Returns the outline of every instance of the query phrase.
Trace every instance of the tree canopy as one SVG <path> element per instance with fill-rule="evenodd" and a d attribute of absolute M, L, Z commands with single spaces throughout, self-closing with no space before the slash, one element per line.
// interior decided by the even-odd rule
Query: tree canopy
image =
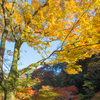
<path fill-rule="evenodd" d="M 5 0 L 1 0 L 1 11 L 0 13 L 1 25 L 0 29 L 2 34 L 4 30 L 2 29 L 6 26 L 8 34 L 7 35 L 6 39 L 13 42 L 17 42 L 20 46 L 23 42 L 27 42 L 29 46 L 31 46 L 35 49 L 42 55 L 44 59 L 43 52 L 48 53 L 50 53 L 45 51 L 47 47 L 51 46 L 50 42 L 52 41 L 59 40 L 61 41 L 61 47 L 57 50 L 56 50 L 52 53 L 57 55 L 58 56 L 54 59 L 53 63 L 61 62 L 65 62 L 69 63 L 67 67 L 66 71 L 70 73 L 78 73 L 78 71 L 81 71 L 80 66 L 75 65 L 76 61 L 79 59 L 83 59 L 87 57 L 91 57 L 91 55 L 95 53 L 98 54 L 99 52 L 99 30 L 99 24 L 100 26 L 99 15 L 100 11 L 99 7 L 100 1 L 98 0 L 47 0 L 43 1 L 33 0 L 29 3 L 28 4 L 28 0 L 22 0 L 18 1 L 16 0 L 12 2 L 10 1 Z M 46 54 L 48 59 L 53 54 L 48 55 Z"/>

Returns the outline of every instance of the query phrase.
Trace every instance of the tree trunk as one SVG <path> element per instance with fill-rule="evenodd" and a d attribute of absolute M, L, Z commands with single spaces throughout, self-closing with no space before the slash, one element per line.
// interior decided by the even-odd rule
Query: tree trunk
<path fill-rule="evenodd" d="M 20 47 L 22 43 L 18 41 L 16 41 L 15 44 L 13 57 L 13 61 L 11 67 L 10 74 L 9 72 L 8 79 L 4 82 L 3 86 L 4 90 L 4 100 L 14 100 L 15 96 L 15 93 L 17 85 L 16 83 L 18 75 L 17 64 L 19 56 L 19 53 Z M 5 85 L 5 86 L 4 87 L 4 85 Z"/>
<path fill-rule="evenodd" d="M 4 19 L 4 31 L 1 38 L 0 51 L 0 86 L 3 80 L 3 58 L 5 50 L 6 37 L 7 37 L 10 23 L 12 21 L 14 13 L 13 14 L 15 6 L 17 2 L 17 0 L 14 0 L 14 4 L 13 4 L 9 17 L 8 15 L 8 11 L 6 7 L 6 0 L 2 0 L 2 5 L 1 6 L 3 11 Z M 1 9 L 0 8 L 0 10 L 1 10 Z"/>
<path fill-rule="evenodd" d="M 11 67 L 11 69 L 8 77 L 17 78 L 18 76 L 17 63 L 19 59 L 19 51 L 22 44 L 23 43 L 19 41 L 15 41 L 15 48 L 14 46 L 15 50 L 14 48 L 13 61 Z"/>
<path fill-rule="evenodd" d="M 3 67 L 2 69 L 3 62 L 3 58 L 5 50 L 5 45 L 7 34 L 8 34 L 6 29 L 4 29 L 4 33 L 2 35 L 0 47 L 0 85 L 2 83 L 3 79 Z"/>
<path fill-rule="evenodd" d="M 7 90 L 9 91 L 4 91 L 4 100 L 15 100 L 15 93 L 17 93 L 13 90 L 11 91 Z"/>

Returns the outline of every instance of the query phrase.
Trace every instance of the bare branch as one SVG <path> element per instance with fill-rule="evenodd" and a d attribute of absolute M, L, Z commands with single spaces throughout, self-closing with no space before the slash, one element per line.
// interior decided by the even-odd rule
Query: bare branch
<path fill-rule="evenodd" d="M 16 40 L 15 32 L 13 27 L 11 26 L 10 25 L 12 33 L 12 34 L 15 40 Z"/>

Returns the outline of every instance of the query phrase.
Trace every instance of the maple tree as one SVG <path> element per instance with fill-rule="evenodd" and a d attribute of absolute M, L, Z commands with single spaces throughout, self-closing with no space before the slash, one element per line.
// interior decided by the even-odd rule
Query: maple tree
<path fill-rule="evenodd" d="M 20 92 L 17 92 L 15 97 L 17 98 L 14 100 L 20 99 L 24 100 L 25 99 L 30 99 L 31 95 L 33 95 L 35 92 L 35 90 L 33 90 L 30 88 L 19 88 L 20 90 Z"/>
<path fill-rule="evenodd" d="M 55 56 L 55 59 L 51 59 L 49 63 L 47 64 L 55 64 L 59 62 L 64 62 L 68 63 L 67 67 L 65 71 L 70 74 L 76 74 L 80 71 L 82 71 L 81 67 L 80 65 L 76 65 L 76 61 L 79 59 L 84 59 L 87 57 L 91 57 L 92 54 L 98 54 L 100 51 L 100 47 L 99 49 L 100 43 L 100 27 L 99 29 L 100 23 L 100 18 L 99 20 L 100 14 L 100 0 L 44 0 L 46 1 L 40 0 L 31 0 L 31 3 L 28 3 L 28 0 L 0 0 L 0 32 L 1 36 L 0 57 L 0 84 L 2 87 L 4 91 L 5 95 L 4 100 L 11 98 L 10 99 L 10 100 L 14 100 L 14 96 L 16 88 L 15 84 L 18 76 L 24 73 L 32 68 L 45 63 L 44 61 L 51 58 L 53 54 L 58 56 Z M 31 46 L 39 52 L 43 58 L 43 59 L 35 63 L 30 65 L 26 68 L 21 70 L 17 70 L 17 63 L 19 59 L 20 52 L 19 52 L 21 45 L 25 42 L 27 42 L 29 46 Z M 8 76 L 5 80 L 4 78 L 3 71 L 3 61 L 5 49 L 5 45 L 7 39 L 8 40 L 15 43 L 14 51 L 13 55 L 13 59 L 10 72 L 9 72 Z M 52 45 L 49 43 L 56 40 L 60 40 L 61 42 L 61 47 L 54 51 L 50 54 L 45 50 Z M 47 57 L 46 58 L 43 54 L 45 53 Z"/>
<path fill-rule="evenodd" d="M 63 99 L 63 100 L 67 98 L 69 100 L 70 99 L 74 100 L 78 100 L 79 96 L 77 96 L 78 90 L 75 86 L 68 86 L 70 87 L 59 88 L 61 87 L 54 88 L 54 92 L 61 94 L 63 94 L 59 96 L 55 99 L 53 100 L 59 100 Z"/>
<path fill-rule="evenodd" d="M 20 100 L 18 99 L 26 100 L 30 100 L 28 99 L 33 100 L 40 100 L 38 99 L 44 100 L 48 99 L 49 100 L 57 100 L 66 99 L 67 98 L 69 100 L 70 99 L 74 100 L 78 100 L 79 96 L 76 94 L 78 94 L 78 90 L 75 86 L 71 86 L 62 88 L 58 87 L 54 88 L 52 86 L 46 85 L 48 86 L 42 86 L 42 88 L 37 91 L 38 90 L 32 90 L 31 86 L 30 88 L 26 88 L 22 87 L 24 88 L 19 88 L 20 91 L 16 93 L 16 97 L 15 95 L 16 99 L 14 100 Z"/>
<path fill-rule="evenodd" d="M 31 78 L 33 79 L 37 77 L 38 78 L 41 80 L 41 83 L 35 86 L 37 89 L 41 88 L 42 85 L 50 85 L 54 87 L 60 87 L 58 86 L 63 87 L 64 83 L 63 85 L 64 82 L 63 81 L 65 77 L 64 76 L 62 72 L 63 72 L 63 68 L 64 69 L 66 64 L 64 63 L 60 63 L 56 65 L 51 65 L 53 66 L 49 65 L 44 65 L 41 67 L 37 69 L 31 73 Z"/>

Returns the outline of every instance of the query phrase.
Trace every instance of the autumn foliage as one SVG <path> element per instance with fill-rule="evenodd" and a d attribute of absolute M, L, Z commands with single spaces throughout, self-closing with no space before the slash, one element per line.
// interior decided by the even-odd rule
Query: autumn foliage
<path fill-rule="evenodd" d="M 37 95 L 35 94 L 37 94 L 36 90 L 32 90 L 32 87 L 28 88 L 23 88 L 21 87 L 19 88 L 20 92 L 17 92 L 15 97 L 17 98 L 15 100 L 19 99 L 20 100 L 20 99 L 23 100 L 29 100 L 33 95 L 33 97 L 37 97 Z"/>
<path fill-rule="evenodd" d="M 100 100 L 100 92 L 96 93 L 95 94 L 91 100 Z"/>
<path fill-rule="evenodd" d="M 65 100 L 67 97 L 68 100 L 72 99 L 70 100 L 78 100 L 79 96 L 77 95 L 78 93 L 78 89 L 74 86 L 68 86 L 70 87 L 59 88 L 61 87 L 54 88 L 54 92 L 55 92 L 61 95 L 61 96 L 55 99 L 56 100 L 61 100 L 61 99 Z"/>
<path fill-rule="evenodd" d="M 68 73 L 69 74 L 77 74 L 82 71 L 82 67 L 80 64 L 76 64 L 78 60 L 83 60 L 86 58 L 90 58 L 93 54 L 97 56 L 100 52 L 100 0 L 0 0 L 0 39 L 1 37 L 0 46 L 0 51 L 1 49 L 0 56 L 0 85 L 3 89 L 6 95 L 5 94 L 5 99 L 9 100 L 13 100 L 15 96 L 14 93 L 17 87 L 17 79 L 18 77 L 34 67 L 36 68 L 40 65 L 54 65 L 60 63 L 66 63 L 64 71 Z M 25 43 L 26 43 L 39 53 L 41 55 L 42 59 L 37 62 L 34 63 L 21 70 L 18 70 L 18 62 L 20 54 L 20 49 L 24 42 Z M 13 58 L 9 72 L 6 79 L 3 71 L 4 67 L 3 64 L 4 66 L 5 49 L 6 40 L 11 41 L 9 42 L 14 42 L 14 47 Z M 59 77 L 58 76 L 54 79 L 55 74 L 51 71 L 46 72 L 41 68 L 42 73 L 39 73 L 39 70 L 35 71 L 33 74 L 38 76 L 39 80 L 41 77 L 41 81 L 44 81 L 44 78 L 48 79 L 47 83 L 45 84 L 52 84 L 55 86 L 54 87 L 58 86 L 54 84 L 54 83 L 59 81 Z M 50 53 L 51 52 L 47 49 L 52 46 L 51 43 L 55 41 L 60 41 L 60 46 Z M 87 75 L 87 77 L 90 81 L 91 74 L 95 73 L 95 72 L 99 73 L 98 69 L 99 67 L 97 63 L 97 67 L 93 66 L 90 68 L 94 68 L 92 70 L 88 69 L 90 71 Z M 26 94 L 24 94 L 24 92 L 22 97 L 24 100 L 24 96 L 25 96 L 27 100 L 31 93 L 35 94 L 31 90 L 26 88 L 27 92 Z M 92 90 L 96 88 L 95 87 L 95 82 L 92 81 L 87 84 L 84 80 L 85 86 L 89 85 Z M 49 96 L 51 96 L 50 93 L 53 95 L 52 91 L 48 92 L 43 88 L 45 87 L 40 87 L 43 89 L 39 91 L 36 92 L 44 94 L 43 93 L 43 91 L 46 91 L 45 93 Z M 59 89 L 61 90 L 65 93 L 64 91 L 67 91 L 66 93 L 69 93 L 68 90 L 65 90 L 62 85 L 60 85 L 63 89 Z M 60 78 L 61 84 L 63 84 L 63 80 L 67 81 L 63 79 L 62 81 Z M 94 86 L 92 88 L 90 85 L 91 82 Z M 98 74 L 94 74 L 97 75 L 97 79 L 99 79 Z M 93 63 L 96 65 L 97 62 Z M 47 76 L 51 75 L 51 77 Z M 38 98 L 40 95 L 39 93 Z M 28 94 L 29 91 L 30 94 Z M 98 86 L 99 88 L 99 83 Z"/>
<path fill-rule="evenodd" d="M 41 100 L 43 99 L 44 100 L 46 99 L 51 100 L 57 100 L 66 99 L 67 98 L 69 100 L 69 99 L 74 100 L 78 100 L 79 96 L 77 96 L 78 92 L 77 88 L 74 86 L 72 86 L 61 88 L 60 87 L 54 88 L 50 86 L 42 86 L 42 89 L 38 90 L 39 91 L 33 90 L 31 89 L 33 88 L 19 88 L 20 90 L 20 92 L 17 92 L 16 95 L 16 99 L 15 100 L 21 99 L 22 100 L 30 100 L 28 99 L 36 100 L 34 99 L 38 100 L 42 99 Z"/>

